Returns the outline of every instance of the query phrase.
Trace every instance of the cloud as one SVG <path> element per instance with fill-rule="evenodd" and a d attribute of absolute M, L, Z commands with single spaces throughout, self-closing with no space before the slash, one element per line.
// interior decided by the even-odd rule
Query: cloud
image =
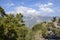
<path fill-rule="evenodd" d="M 49 3 L 46 5 L 50 6 L 54 4 L 53 3 Z"/>
<path fill-rule="evenodd" d="M 8 3 L 5 5 L 9 8 L 15 5 L 13 4 L 15 3 Z"/>
<path fill-rule="evenodd" d="M 39 6 L 44 7 L 48 7 L 53 6 L 53 3 L 48 3 L 46 4 L 42 4 Z"/>
<path fill-rule="evenodd" d="M 39 10 L 40 10 L 44 12 L 49 13 L 54 12 L 54 10 L 50 7 L 53 6 L 53 3 L 49 3 L 47 4 L 43 4 L 39 5 Z"/>
<path fill-rule="evenodd" d="M 15 12 L 20 13 L 24 14 L 22 15 L 27 15 L 36 16 L 40 15 L 38 11 L 32 8 L 21 6 L 15 8 Z"/>
<path fill-rule="evenodd" d="M 42 10 L 44 12 L 50 13 L 54 11 L 50 8 L 46 8 L 43 7 L 39 9 Z"/>
<path fill-rule="evenodd" d="M 7 12 L 10 13 L 10 12 L 14 14 L 19 13 L 21 13 L 26 16 L 32 16 L 36 17 L 37 16 L 42 16 L 40 15 L 45 16 L 46 16 L 46 15 L 54 12 L 54 11 L 51 7 L 55 4 L 51 3 L 46 3 L 48 4 L 43 4 L 37 5 L 38 9 L 38 10 L 28 7 L 24 6 L 19 6 L 15 7 L 13 11 Z"/>

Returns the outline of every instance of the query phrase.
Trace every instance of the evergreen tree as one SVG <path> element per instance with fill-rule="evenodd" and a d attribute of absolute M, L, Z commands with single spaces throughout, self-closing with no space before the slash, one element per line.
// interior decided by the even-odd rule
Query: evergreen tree
<path fill-rule="evenodd" d="M 7 13 L 6 15 L 4 10 L 0 5 L 0 15 L 4 17 L 5 16 L 7 16 Z"/>

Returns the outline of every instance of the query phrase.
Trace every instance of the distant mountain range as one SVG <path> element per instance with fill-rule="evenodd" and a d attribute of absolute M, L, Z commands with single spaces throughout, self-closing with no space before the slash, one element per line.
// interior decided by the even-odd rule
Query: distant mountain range
<path fill-rule="evenodd" d="M 44 21 L 48 22 L 48 21 L 52 19 L 54 17 L 44 16 L 35 16 L 37 17 L 29 16 L 24 16 L 23 18 L 25 22 L 25 23 L 28 27 L 32 27 L 34 25 L 38 23 L 40 23 Z"/>

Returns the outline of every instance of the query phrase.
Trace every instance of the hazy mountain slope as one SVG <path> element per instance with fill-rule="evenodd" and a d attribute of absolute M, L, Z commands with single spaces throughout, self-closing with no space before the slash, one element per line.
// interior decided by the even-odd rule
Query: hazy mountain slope
<path fill-rule="evenodd" d="M 29 16 L 24 16 L 24 18 L 23 18 L 25 22 L 28 27 L 32 27 L 33 25 L 41 22 L 44 21 L 48 22 L 48 21 L 52 19 L 52 17 L 46 16 L 35 16 L 37 17 Z"/>

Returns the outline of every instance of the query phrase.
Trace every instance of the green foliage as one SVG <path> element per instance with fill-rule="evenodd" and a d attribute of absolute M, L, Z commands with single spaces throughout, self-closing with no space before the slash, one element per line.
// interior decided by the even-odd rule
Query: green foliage
<path fill-rule="evenodd" d="M 46 36 L 47 34 L 47 29 L 46 24 L 47 23 L 43 22 L 42 23 L 34 25 L 32 29 L 32 30 L 40 33 L 41 34 L 43 35 L 41 36 Z"/>
<path fill-rule="evenodd" d="M 0 6 L 0 15 L 4 17 L 5 16 L 7 16 L 5 13 L 4 9 Z"/>
<path fill-rule="evenodd" d="M 56 17 L 53 17 L 52 22 L 55 22 L 57 20 Z"/>
<path fill-rule="evenodd" d="M 25 25 L 22 17 L 24 16 L 21 14 L 17 14 L 16 16 L 11 14 L 6 17 L 2 17 L 2 19 L 0 21 L 0 32 L 1 30 L 0 35 L 0 40 L 2 38 L 4 40 L 4 39 L 9 40 L 24 40 L 25 37 L 28 31 L 26 26 L 25 28 Z"/>
<path fill-rule="evenodd" d="M 25 39 L 28 40 L 35 40 L 36 31 L 35 33 L 33 30 L 29 29 L 29 31 Z"/>

